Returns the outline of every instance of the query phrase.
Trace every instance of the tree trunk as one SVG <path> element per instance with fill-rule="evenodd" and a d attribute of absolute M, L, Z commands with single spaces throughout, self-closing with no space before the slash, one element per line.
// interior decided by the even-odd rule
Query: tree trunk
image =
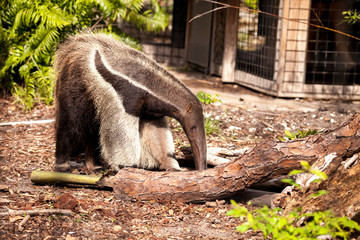
<path fill-rule="evenodd" d="M 152 200 L 164 201 L 197 202 L 208 201 L 230 196 L 253 185 L 272 179 L 278 176 L 287 174 L 291 169 L 300 169 L 299 160 L 304 160 L 312 164 L 325 165 L 324 171 L 330 176 L 328 183 L 329 187 L 337 184 L 340 189 L 344 187 L 341 181 L 343 172 L 337 173 L 341 162 L 360 152 L 360 115 L 356 114 L 350 119 L 335 129 L 326 131 L 307 138 L 285 142 L 271 141 L 267 140 L 260 143 L 250 152 L 228 164 L 204 171 L 174 172 L 157 172 L 131 168 L 123 168 L 113 177 L 107 180 L 113 187 L 116 196 L 123 199 Z M 352 181 L 360 176 L 359 164 L 351 170 L 344 170 Z M 354 190 L 360 184 L 353 184 Z M 357 205 L 360 201 L 357 196 Z"/>

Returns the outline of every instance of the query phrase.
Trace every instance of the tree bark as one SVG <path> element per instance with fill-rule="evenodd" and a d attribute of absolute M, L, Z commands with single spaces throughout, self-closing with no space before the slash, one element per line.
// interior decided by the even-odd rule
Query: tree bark
<path fill-rule="evenodd" d="M 333 167 L 326 170 L 327 175 L 331 175 L 335 174 L 337 168 L 343 160 L 351 157 L 360 151 L 360 115 L 358 113 L 335 129 L 326 131 L 307 138 L 287 142 L 271 141 L 267 140 L 260 143 L 250 152 L 228 164 L 204 171 L 174 172 L 157 172 L 131 168 L 126 168 L 122 169 L 112 178 L 105 180 L 112 185 L 116 196 L 123 199 L 151 200 L 166 201 L 193 202 L 203 202 L 230 196 L 240 191 L 260 183 L 288 173 L 291 169 L 300 169 L 299 161 L 304 160 L 310 163 L 326 164 L 327 159 L 331 158 Z M 360 172 L 356 172 L 355 175 L 360 176 Z"/>
<path fill-rule="evenodd" d="M 289 187 L 285 188 L 280 196 L 274 201 L 275 205 L 284 208 L 285 212 L 292 211 L 294 208 L 301 207 L 302 212 L 307 212 L 322 211 L 330 209 L 339 216 L 346 216 L 355 221 L 360 222 L 360 163 L 359 154 L 357 150 L 360 141 L 358 140 L 351 142 L 347 142 L 342 147 L 349 150 L 344 154 L 340 154 L 335 150 L 324 158 L 315 162 L 311 169 L 318 169 L 327 174 L 328 179 L 320 183 L 314 183 L 313 181 L 317 177 L 312 174 L 300 174 L 296 181 L 302 188 Z M 350 124 L 346 127 L 350 127 L 344 135 L 343 132 L 338 132 L 337 138 L 346 138 L 350 135 L 359 135 L 359 130 L 355 130 L 355 125 Z M 313 197 L 311 196 L 321 190 L 327 190 L 326 194 L 319 197 Z"/>
<path fill-rule="evenodd" d="M 328 172 L 336 169 L 329 177 L 329 179 L 319 184 L 310 184 L 301 191 L 298 189 L 293 188 L 289 191 L 284 190 L 282 194 L 278 198 L 278 206 L 284 209 L 285 212 L 292 211 L 294 208 L 301 207 L 302 212 L 307 212 L 322 211 L 330 209 L 336 214 L 340 216 L 346 216 L 360 224 L 360 193 L 359 189 L 360 181 L 360 165 L 359 161 L 348 168 L 344 167 L 344 164 L 338 162 L 336 158 L 333 159 L 336 161 L 331 161 L 325 171 Z M 326 190 L 327 194 L 315 198 L 309 197 L 320 190 Z M 311 178 L 313 176 L 307 176 Z"/>

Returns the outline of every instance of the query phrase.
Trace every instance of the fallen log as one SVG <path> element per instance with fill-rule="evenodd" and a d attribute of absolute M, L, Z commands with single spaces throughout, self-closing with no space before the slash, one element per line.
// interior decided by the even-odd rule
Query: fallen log
<path fill-rule="evenodd" d="M 302 206 L 304 212 L 332 208 L 335 213 L 347 216 L 352 219 L 360 222 L 360 192 L 357 188 L 360 184 L 360 161 L 359 157 L 360 147 L 360 115 L 357 114 L 335 129 L 325 131 L 310 137 L 287 142 L 271 141 L 264 141 L 260 143 L 249 152 L 227 164 L 203 171 L 169 172 L 149 171 L 131 168 L 121 169 L 114 177 L 105 177 L 98 181 L 99 177 L 76 176 L 60 173 L 34 171 L 31 177 L 32 181 L 38 183 L 57 183 L 94 184 L 100 186 L 112 186 L 115 194 L 118 198 L 133 200 L 148 200 L 190 202 L 203 202 L 231 196 L 243 190 L 283 175 L 294 169 L 300 169 L 299 160 L 305 160 L 328 175 L 328 181 L 313 185 L 309 184 L 313 176 L 301 176 L 297 181 L 305 188 L 306 196 L 301 195 L 294 188 L 289 192 L 285 190 L 279 205 L 289 211 L 295 207 Z M 320 189 L 327 189 L 329 193 L 318 198 L 307 198 L 312 194 Z"/>
<path fill-rule="evenodd" d="M 227 197 L 239 192 L 252 186 L 285 174 L 294 169 L 300 169 L 299 160 L 307 161 L 311 164 L 316 162 L 325 163 L 328 155 L 335 156 L 335 162 L 340 162 L 360 152 L 360 115 L 357 114 L 335 129 L 329 130 L 323 132 L 307 138 L 284 142 L 266 140 L 258 144 L 253 150 L 228 164 L 204 171 L 172 172 L 160 172 L 148 171 L 140 169 L 128 168 L 121 169 L 115 176 L 105 180 L 108 184 L 112 185 L 116 196 L 123 199 L 151 200 L 166 201 L 193 202 L 202 202 Z"/>

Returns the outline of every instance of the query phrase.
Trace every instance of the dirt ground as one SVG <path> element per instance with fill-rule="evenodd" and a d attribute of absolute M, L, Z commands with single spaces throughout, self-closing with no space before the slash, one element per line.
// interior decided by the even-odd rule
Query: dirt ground
<path fill-rule="evenodd" d="M 33 185 L 30 180 L 30 173 L 35 169 L 53 170 L 55 161 L 54 155 L 55 151 L 54 124 L 52 122 L 43 124 L 14 124 L 0 125 L 0 239 L 262 239 L 261 234 L 249 231 L 244 234 L 236 233 L 235 228 L 240 222 L 236 219 L 226 216 L 226 212 L 232 208 L 228 199 L 198 204 L 191 204 L 126 201 L 115 198 L 111 190 L 87 187 L 50 185 Z M 181 79 L 196 93 L 200 90 L 213 95 L 218 94 L 222 102 L 204 107 L 205 116 L 210 119 L 213 125 L 209 126 L 213 131 L 207 138 L 209 151 L 215 151 L 220 148 L 230 150 L 235 154 L 231 157 L 239 157 L 242 153 L 241 149 L 253 146 L 260 141 L 276 140 L 280 136 L 284 137 L 284 130 L 303 130 L 314 129 L 321 130 L 335 127 L 360 110 L 360 102 L 297 100 L 278 99 L 248 90 L 236 85 L 222 84 L 218 78 L 191 72 L 172 72 Z M 32 111 L 25 113 L 13 106 L 11 98 L 0 98 L 0 123 L 54 119 L 54 106 L 37 105 Z M 23 214 L 16 216 L 3 215 L 9 210 L 49 210 L 59 208 L 61 202 L 69 198 L 72 203 L 67 205 L 73 211 L 71 215 L 46 213 L 31 215 L 27 217 Z M 170 120 L 179 159 L 183 157 L 181 149 L 188 145 L 185 135 L 176 121 Z M 240 192 L 234 198 L 246 198 L 247 192 Z"/>

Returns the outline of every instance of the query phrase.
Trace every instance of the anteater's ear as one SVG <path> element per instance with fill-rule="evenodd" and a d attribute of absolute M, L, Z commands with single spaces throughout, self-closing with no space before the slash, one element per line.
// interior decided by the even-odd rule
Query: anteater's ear
<path fill-rule="evenodd" d="M 186 108 L 186 112 L 189 113 L 192 111 L 192 105 L 193 104 L 189 103 Z"/>

